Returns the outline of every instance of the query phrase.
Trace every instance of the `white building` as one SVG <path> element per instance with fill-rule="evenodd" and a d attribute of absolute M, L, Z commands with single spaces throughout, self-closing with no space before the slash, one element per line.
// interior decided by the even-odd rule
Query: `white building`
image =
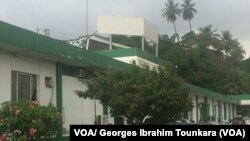
<path fill-rule="evenodd" d="M 191 91 L 189 95 L 193 102 L 193 110 L 188 113 L 185 114 L 185 118 L 195 121 L 196 123 L 201 122 L 206 122 L 211 121 L 220 122 L 224 120 L 226 121 L 230 121 L 232 119 L 237 116 L 237 109 L 236 109 L 239 104 L 245 104 L 246 102 L 242 100 L 240 101 L 232 97 L 223 95 L 191 84 L 186 84 L 186 85 Z M 101 54 L 126 63 L 130 64 L 134 64 L 138 66 L 142 67 L 146 64 L 151 68 L 156 68 L 160 65 L 164 65 L 164 61 L 145 52 L 143 52 L 135 48 L 132 48 L 128 49 L 120 49 L 104 51 L 96 51 L 96 53 Z M 248 101 L 250 100 L 245 100 Z"/>
<path fill-rule="evenodd" d="M 157 57 L 151 56 L 135 49 L 111 50 L 114 52 L 99 52 L 97 53 L 85 50 L 45 36 L 5 23 L 0 21 L 0 87 L 1 91 L 0 96 L 0 103 L 7 101 L 16 101 L 22 98 L 31 99 L 38 99 L 42 105 L 46 105 L 51 102 L 57 107 L 58 111 L 62 113 L 63 120 L 62 127 L 66 129 L 64 134 L 68 136 L 69 124 L 95 124 L 96 122 L 102 124 L 114 123 L 114 119 L 108 115 L 108 113 L 103 110 L 103 106 L 97 101 L 86 99 L 80 99 L 74 93 L 75 90 L 86 90 L 86 82 L 93 73 L 114 68 L 121 69 L 131 67 L 131 62 L 140 65 L 147 63 L 153 67 L 161 65 L 161 61 Z M 209 116 L 214 115 L 216 120 L 223 119 L 231 120 L 236 114 L 236 105 L 242 103 L 237 99 L 231 98 L 193 85 L 187 84 L 191 91 L 190 96 L 193 100 L 194 107 L 193 112 L 189 114 L 189 118 L 198 122 L 200 119 L 207 120 Z"/>
<path fill-rule="evenodd" d="M 46 105 L 49 103 L 53 103 L 57 108 L 59 112 L 62 112 L 63 120 L 62 127 L 65 128 L 65 134 L 68 134 L 69 126 L 71 124 L 93 124 L 97 123 L 102 124 L 115 123 L 112 117 L 107 116 L 108 113 L 104 113 L 102 105 L 97 101 L 87 99 L 85 100 L 80 98 L 74 94 L 74 90 L 79 90 L 86 91 L 86 82 L 91 75 L 95 72 L 101 71 L 114 68 L 126 68 L 130 65 L 115 60 L 65 43 L 24 29 L 2 22 L 0 22 L 0 86 L 1 92 L 0 97 L 0 103 L 7 101 L 16 101 L 23 98 L 32 100 L 36 99 L 39 100 L 42 105 Z"/>
<path fill-rule="evenodd" d="M 76 39 L 72 39 L 66 40 L 66 43 L 76 46 L 82 48 L 86 46 L 85 44 L 86 38 L 85 36 L 81 36 Z"/>
<path fill-rule="evenodd" d="M 117 35 L 136 36 L 140 36 L 141 38 L 141 50 L 144 51 L 145 47 L 145 40 L 150 42 L 151 46 L 155 46 L 155 56 L 158 57 L 158 44 L 159 40 L 158 37 L 159 35 L 158 30 L 156 27 L 146 20 L 142 18 L 128 17 L 103 16 L 98 16 L 97 19 L 97 32 L 96 32 L 91 35 L 82 36 L 77 38 L 78 39 L 67 40 L 66 42 L 72 45 L 74 45 L 87 50 L 111 50 L 114 48 L 121 48 L 126 49 L 131 47 L 116 43 L 115 44 L 112 40 L 112 35 Z M 101 45 L 97 45 L 100 44 L 101 42 Z"/>
<path fill-rule="evenodd" d="M 67 40 L 66 43 L 82 48 L 85 48 L 87 50 L 108 50 L 110 44 L 109 37 L 105 37 L 105 35 L 101 35 L 97 33 L 94 33 L 94 34 L 87 36 L 89 37 L 83 36 L 81 36 L 76 39 Z M 121 49 L 132 48 L 118 43 L 112 42 L 111 45 L 115 48 L 119 48 Z"/>

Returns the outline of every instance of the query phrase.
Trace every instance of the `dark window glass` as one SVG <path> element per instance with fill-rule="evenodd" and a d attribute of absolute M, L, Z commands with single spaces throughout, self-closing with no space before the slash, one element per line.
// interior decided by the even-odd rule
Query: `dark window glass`
<path fill-rule="evenodd" d="M 22 99 L 33 100 L 37 100 L 37 89 L 36 91 L 37 84 L 37 80 L 35 75 L 29 74 L 13 71 L 12 72 L 12 83 L 11 101 L 16 101 Z"/>
<path fill-rule="evenodd" d="M 11 81 L 11 89 L 12 87 L 11 92 L 11 101 L 17 101 L 17 73 L 13 71 L 12 70 Z"/>
<path fill-rule="evenodd" d="M 37 100 L 37 80 L 35 75 L 32 75 L 31 78 L 31 100 L 33 101 Z"/>

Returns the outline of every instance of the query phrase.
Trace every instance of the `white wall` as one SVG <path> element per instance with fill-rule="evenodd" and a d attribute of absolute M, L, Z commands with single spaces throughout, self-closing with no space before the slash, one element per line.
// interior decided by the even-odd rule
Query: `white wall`
<path fill-rule="evenodd" d="M 8 53 L 4 53 L 0 52 L 0 91 L 1 89 L 0 98 L 0 103 L 11 100 L 11 70 L 16 71 L 28 73 L 33 74 L 37 76 L 37 93 L 38 99 L 42 105 L 47 105 L 49 102 L 52 95 L 52 101 L 56 106 L 56 90 L 52 88 L 49 88 L 45 87 L 45 77 L 52 77 L 53 84 L 55 87 L 56 74 L 56 70 L 55 63 L 37 59 L 24 56 L 18 54 L 14 56 Z"/>
<path fill-rule="evenodd" d="M 221 115 L 222 116 L 221 119 L 224 120 L 224 119 L 224 110 L 226 106 L 226 109 L 227 119 L 225 119 L 226 120 L 232 119 L 232 118 L 236 116 L 236 111 L 237 113 L 236 109 L 237 110 L 235 105 L 234 104 L 221 101 L 220 103 L 220 107 Z M 207 101 L 210 107 L 210 111 L 209 112 L 211 117 L 213 114 L 213 108 L 212 108 L 214 104 L 216 107 L 216 114 L 215 121 L 218 122 L 219 116 L 219 105 L 218 100 L 210 97 L 209 98 L 208 96 Z M 200 122 L 199 121 L 201 117 L 200 116 L 201 112 L 199 108 L 198 107 L 198 112 L 197 114 L 196 111 L 195 98 L 195 94 L 191 94 L 190 96 L 192 100 L 194 106 L 192 111 L 193 115 L 193 120 L 196 122 Z M 200 96 L 198 96 L 198 104 L 204 102 L 204 97 Z M 198 114 L 198 121 L 196 119 L 196 115 Z M 233 116 L 233 108 L 235 112 Z M 225 103 L 225 107 L 224 107 L 224 103 Z M 231 112 L 228 111 L 230 110 Z"/>
<path fill-rule="evenodd" d="M 195 122 L 197 122 L 197 115 L 196 117 L 197 113 L 197 110 L 195 110 L 199 107 L 197 107 L 198 105 L 196 103 L 196 98 L 195 95 L 192 99 L 193 107 L 192 111 L 193 115 L 193 117 L 192 117 Z"/>
<path fill-rule="evenodd" d="M 250 100 L 240 100 L 240 105 L 250 105 Z"/>
<path fill-rule="evenodd" d="M 231 120 L 232 120 L 234 116 L 233 115 L 233 105 L 231 104 L 229 105 L 230 109 L 230 113 L 229 111 L 230 115 L 229 115 Z"/>
<path fill-rule="evenodd" d="M 236 117 L 237 115 L 237 106 L 235 105 L 233 106 L 234 110 L 234 115 L 232 116 Z"/>
<path fill-rule="evenodd" d="M 0 103 L 4 102 L 5 101 L 10 101 L 11 99 L 11 76 L 10 61 L 10 57 L 5 55 L 0 54 L 0 91 L 1 89 L 0 95 L 1 99 L 0 97 Z"/>
<path fill-rule="evenodd" d="M 195 95 L 193 95 L 189 94 L 189 98 L 191 99 L 193 106 L 193 107 L 192 111 L 188 112 L 188 118 L 190 121 L 193 120 L 196 122 L 197 122 L 196 119 L 196 105 L 197 107 L 196 103 L 196 99 Z"/>
<path fill-rule="evenodd" d="M 158 29 L 153 25 L 147 21 L 142 18 L 124 17 L 105 16 L 98 16 L 97 19 L 97 30 L 99 33 L 110 34 L 129 35 L 140 36 L 144 36 L 149 39 L 155 42 L 156 43 L 158 43 Z"/>
<path fill-rule="evenodd" d="M 95 100 L 80 98 L 74 93 L 75 90 L 86 91 L 87 87 L 86 83 L 79 81 L 79 79 L 74 77 L 63 75 L 62 79 L 63 103 L 63 120 L 64 122 L 63 127 L 69 130 L 69 126 L 72 124 L 95 124 L 95 116 L 99 115 L 103 115 L 103 107 L 98 100 Z M 109 123 L 114 123 L 114 119 L 109 116 Z"/>
<path fill-rule="evenodd" d="M 147 65 L 151 68 L 149 69 L 155 69 L 153 68 L 157 69 L 159 65 L 155 63 L 142 58 L 137 56 L 129 56 L 125 57 L 118 57 L 114 58 L 114 59 L 130 64 L 134 63 L 132 62 L 135 61 L 136 65 L 142 67 L 146 64 Z"/>
<path fill-rule="evenodd" d="M 95 103 L 94 101 L 88 99 L 84 100 L 83 98 L 80 98 L 76 95 L 75 95 L 74 91 L 77 90 L 85 91 L 87 89 L 86 85 L 85 85 L 76 78 L 68 76 L 63 75 L 62 80 L 62 92 L 63 98 L 62 96 L 63 102 L 63 123 L 64 121 L 63 127 L 69 130 L 69 125 L 72 124 L 94 124 L 95 118 L 95 111 L 94 107 Z"/>
<path fill-rule="evenodd" d="M 137 64 L 136 60 L 137 62 L 137 57 L 135 56 L 129 56 L 125 57 L 117 57 L 113 59 L 115 59 L 126 63 L 131 64 L 132 64 L 134 60 L 136 63 Z"/>

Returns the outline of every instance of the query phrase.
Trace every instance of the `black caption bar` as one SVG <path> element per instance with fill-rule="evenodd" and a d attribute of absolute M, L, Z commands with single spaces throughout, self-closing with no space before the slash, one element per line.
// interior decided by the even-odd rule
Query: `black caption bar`
<path fill-rule="evenodd" d="M 187 139 L 192 138 L 198 138 L 202 139 L 203 138 L 218 139 L 222 140 L 223 139 L 227 140 L 229 139 L 246 140 L 250 139 L 250 125 L 70 125 L 70 141 L 76 141 L 88 138 L 110 138 L 110 137 L 118 139 L 124 139 L 143 138 L 147 137 L 154 138 L 163 138 L 167 139 L 182 138 L 182 139 L 187 138 Z"/>

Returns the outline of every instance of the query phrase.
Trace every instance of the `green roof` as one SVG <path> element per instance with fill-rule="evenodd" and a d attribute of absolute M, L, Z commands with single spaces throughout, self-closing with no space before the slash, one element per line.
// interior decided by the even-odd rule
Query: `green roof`
<path fill-rule="evenodd" d="M 97 51 L 97 53 L 89 51 L 87 51 L 84 49 L 70 45 L 64 42 L 48 37 L 41 35 L 31 31 L 0 21 L 0 49 L 8 50 L 13 53 L 20 53 L 53 61 L 75 66 L 104 68 L 108 69 L 113 68 L 117 68 L 121 69 L 133 66 L 111 58 L 115 57 L 138 56 L 163 66 L 164 61 L 145 52 L 141 51 L 136 48 L 115 50 L 107 51 Z M 190 84 L 187 85 L 193 93 L 198 95 L 216 98 L 222 101 L 237 103 L 239 99 L 250 98 L 250 95 L 241 96 L 237 95 L 239 97 L 230 96 L 230 97 Z"/>
<path fill-rule="evenodd" d="M 221 101 L 233 103 L 238 103 L 238 100 L 232 97 L 218 93 L 207 89 L 203 88 L 190 84 L 186 83 L 186 87 L 187 85 L 188 89 L 189 87 L 192 93 L 197 95 L 200 96 L 209 97 L 217 99 Z"/>
<path fill-rule="evenodd" d="M 230 95 L 229 97 L 239 100 L 250 100 L 250 94 L 242 94 L 238 95 Z"/>
<path fill-rule="evenodd" d="M 44 36 L 28 30 L 0 21 L 0 49 L 8 50 L 13 53 L 21 53 L 25 55 L 28 55 L 45 59 L 70 65 L 79 66 L 83 66 L 102 68 L 122 68 L 129 67 L 130 65 L 110 58 L 105 56 L 94 53 L 81 48 L 70 45 L 62 41 L 57 40 L 49 37 Z"/>
<path fill-rule="evenodd" d="M 147 60 L 155 63 L 161 65 L 165 65 L 165 62 L 161 59 L 150 54 L 145 51 L 142 51 L 137 48 L 129 48 L 127 49 L 118 49 L 108 50 L 104 50 L 94 51 L 98 54 L 100 54 L 111 58 L 122 57 L 134 56 L 138 56 Z"/>

